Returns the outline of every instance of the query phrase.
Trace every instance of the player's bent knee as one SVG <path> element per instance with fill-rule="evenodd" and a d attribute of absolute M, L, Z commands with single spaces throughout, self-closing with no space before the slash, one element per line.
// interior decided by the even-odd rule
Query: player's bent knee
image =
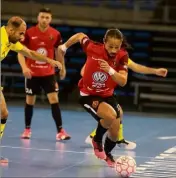
<path fill-rule="evenodd" d="M 104 102 L 100 103 L 97 111 L 97 115 L 104 120 L 104 123 L 109 127 L 117 117 L 117 113 L 116 112 L 113 108 L 113 107 L 108 104 Z"/>
<path fill-rule="evenodd" d="M 36 96 L 34 95 L 27 95 L 26 98 L 26 103 L 29 105 L 34 105 L 36 100 Z"/>
<path fill-rule="evenodd" d="M 54 104 L 59 102 L 58 93 L 56 92 L 51 93 L 47 94 L 48 99 L 50 104 Z"/>

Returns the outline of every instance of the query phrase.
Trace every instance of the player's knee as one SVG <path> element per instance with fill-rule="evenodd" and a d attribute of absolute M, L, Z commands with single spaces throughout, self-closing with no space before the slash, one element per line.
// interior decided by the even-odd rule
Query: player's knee
<path fill-rule="evenodd" d="M 116 112 L 112 113 L 112 115 L 110 117 L 111 121 L 114 122 L 116 120 L 118 116 Z"/>
<path fill-rule="evenodd" d="M 102 102 L 101 104 L 100 102 L 97 113 L 100 118 L 104 119 L 107 126 L 110 127 L 113 122 L 117 117 L 117 113 L 115 109 L 113 107 L 106 103 Z"/>
<path fill-rule="evenodd" d="M 34 95 L 27 95 L 26 98 L 26 103 L 29 105 L 34 105 L 35 104 L 36 96 Z"/>
<path fill-rule="evenodd" d="M 2 108 L 1 113 L 1 119 L 8 118 L 8 114 L 9 114 L 7 109 L 6 108 Z"/>
<path fill-rule="evenodd" d="M 106 119 L 107 121 L 108 127 L 109 127 L 113 124 L 117 117 L 117 116 L 116 112 L 112 112 L 112 113 L 108 115 Z"/>
<path fill-rule="evenodd" d="M 59 102 L 58 94 L 55 92 L 53 93 L 48 94 L 48 99 L 50 104 L 54 104 Z"/>

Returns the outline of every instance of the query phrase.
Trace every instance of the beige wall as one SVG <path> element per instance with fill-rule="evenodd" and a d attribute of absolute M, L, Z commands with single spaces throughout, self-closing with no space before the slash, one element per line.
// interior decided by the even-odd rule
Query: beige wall
<path fill-rule="evenodd" d="M 116 10 L 111 9 L 92 7 L 83 7 L 64 5 L 54 4 L 50 4 L 46 7 L 50 7 L 53 12 L 53 23 L 64 24 L 74 25 L 91 26 L 100 26 L 109 28 L 110 27 L 114 27 L 126 29 L 134 29 L 147 30 L 170 31 L 176 31 L 176 26 L 154 25 L 150 25 L 137 23 L 133 23 L 134 18 L 136 18 L 135 20 L 139 22 L 148 22 L 153 15 L 153 11 L 144 11 L 140 12 L 131 10 L 115 9 Z M 36 16 L 38 11 L 43 5 L 38 3 L 26 2 L 15 2 L 6 0 L 2 0 L 1 3 L 2 19 L 7 20 L 10 16 L 14 15 L 18 15 L 22 16 L 25 20 L 36 21 Z"/>
<path fill-rule="evenodd" d="M 102 7 L 96 8 L 98 7 L 82 7 L 67 5 L 51 4 L 46 5 L 51 8 L 53 12 L 54 19 L 69 20 L 78 20 L 87 21 L 85 20 L 100 22 L 98 23 L 111 22 L 132 22 L 136 16 L 138 19 L 138 21 L 149 21 L 150 17 L 152 16 L 152 12 L 150 11 L 143 11 L 140 15 L 135 13 L 134 12 L 133 10 L 113 9 L 109 9 Z M 8 2 L 8 0 L 4 0 L 3 2 L 2 0 L 2 18 L 4 17 L 5 19 L 5 15 L 19 15 L 24 16 L 31 20 L 31 19 L 35 17 L 38 11 L 38 9 L 42 7 L 42 4 L 38 4 L 30 2 L 29 3 L 25 2 Z"/>

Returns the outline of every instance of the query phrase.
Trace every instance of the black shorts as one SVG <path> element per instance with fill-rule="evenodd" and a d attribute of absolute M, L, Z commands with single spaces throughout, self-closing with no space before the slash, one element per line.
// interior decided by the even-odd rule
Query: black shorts
<path fill-rule="evenodd" d="M 117 118 L 121 117 L 120 116 L 120 110 L 119 106 L 120 106 L 117 101 L 115 97 L 115 96 L 106 97 L 104 98 L 105 97 L 95 96 L 80 96 L 79 101 L 79 102 L 87 112 L 91 114 L 98 122 L 101 118 L 98 117 L 96 113 L 98 109 L 99 104 L 102 102 L 104 102 L 112 106 L 114 110 L 115 110 L 117 114 Z"/>
<path fill-rule="evenodd" d="M 25 79 L 25 90 L 27 95 L 36 95 L 40 94 L 42 88 L 44 90 L 46 94 L 54 92 L 58 92 L 58 84 L 56 80 L 55 75 L 50 75 L 50 76 L 34 77 L 33 77 L 30 79 Z"/>

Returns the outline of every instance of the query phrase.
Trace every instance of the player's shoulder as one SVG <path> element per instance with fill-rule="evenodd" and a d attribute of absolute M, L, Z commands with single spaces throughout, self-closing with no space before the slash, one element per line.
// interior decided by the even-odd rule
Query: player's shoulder
<path fill-rule="evenodd" d="M 59 31 L 55 28 L 50 26 L 49 29 L 50 32 L 56 35 L 60 35 L 60 31 Z"/>
<path fill-rule="evenodd" d="M 1 36 L 3 36 L 7 33 L 5 29 L 5 26 L 2 26 L 0 30 L 1 34 Z"/>
<path fill-rule="evenodd" d="M 128 55 L 128 51 L 126 49 L 122 48 L 121 48 L 118 53 L 119 53 L 119 55 L 123 57 L 123 56 Z"/>
<path fill-rule="evenodd" d="M 118 61 L 122 59 L 126 56 L 128 57 L 128 52 L 124 49 L 122 48 L 117 52 L 116 57 L 117 62 Z"/>
<path fill-rule="evenodd" d="M 5 31 L 5 26 L 2 26 L 1 29 L 1 38 L 7 34 L 6 29 Z"/>
<path fill-rule="evenodd" d="M 4 27 L 5 26 L 1 26 L 0 31 L 3 31 Z"/>
<path fill-rule="evenodd" d="M 103 53 L 104 49 L 103 44 L 100 43 L 95 41 L 89 40 L 88 46 L 89 52 L 91 52 L 99 55 Z"/>
<path fill-rule="evenodd" d="M 33 27 L 29 27 L 26 31 L 27 34 L 30 34 L 35 32 L 37 27 L 35 26 L 31 26 Z"/>
<path fill-rule="evenodd" d="M 32 31 L 36 30 L 37 27 L 36 26 L 32 26 L 28 28 L 27 31 Z"/>
<path fill-rule="evenodd" d="M 1 30 L 5 30 L 5 26 L 1 26 Z"/>
<path fill-rule="evenodd" d="M 104 48 L 103 47 L 103 44 L 99 42 L 90 40 L 90 44 L 91 43 L 93 48 L 100 49 Z"/>

